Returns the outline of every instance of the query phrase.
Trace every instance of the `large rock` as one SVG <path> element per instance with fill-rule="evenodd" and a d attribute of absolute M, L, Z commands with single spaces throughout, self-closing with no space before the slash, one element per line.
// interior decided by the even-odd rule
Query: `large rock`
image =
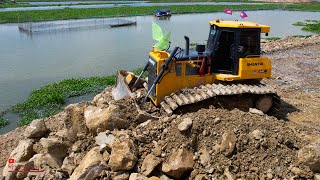
<path fill-rule="evenodd" d="M 63 171 L 69 174 L 70 175 L 71 175 L 76 167 L 75 163 L 74 162 L 74 157 L 70 156 L 69 156 L 65 158 L 62 164 L 61 169 Z"/>
<path fill-rule="evenodd" d="M 29 159 L 29 162 L 33 162 L 35 167 L 41 167 L 41 166 L 43 163 L 43 159 L 44 155 L 42 154 L 36 154 L 34 155 L 33 156 L 33 157 Z"/>
<path fill-rule="evenodd" d="M 116 105 L 111 104 L 108 108 L 102 108 L 94 106 L 90 106 L 85 109 L 84 114 L 85 121 L 86 125 L 90 130 L 91 132 L 96 133 L 99 128 L 100 133 L 101 132 L 107 130 L 122 129 L 126 129 L 129 125 L 127 121 L 122 118 L 124 118 L 121 112 L 120 111 L 120 107 Z"/>
<path fill-rule="evenodd" d="M 102 132 L 98 134 L 95 138 L 96 144 L 100 146 L 100 147 L 104 147 L 105 146 L 108 152 L 111 152 L 112 143 L 115 141 L 115 136 L 111 134 L 106 135 L 108 134 L 106 132 Z"/>
<path fill-rule="evenodd" d="M 222 135 L 222 139 L 220 147 L 220 151 L 226 156 L 230 156 L 232 153 L 235 147 L 237 140 L 236 135 L 232 132 L 227 132 Z"/>
<path fill-rule="evenodd" d="M 125 172 L 119 171 L 121 172 L 116 173 L 116 175 L 112 176 L 114 175 L 111 175 L 111 179 L 114 180 L 129 180 L 129 172 Z"/>
<path fill-rule="evenodd" d="M 12 159 L 16 162 L 28 161 L 33 155 L 34 154 L 33 147 L 33 140 L 29 139 L 25 140 L 21 140 L 16 148 L 11 152 L 10 157 Z M 7 176 L 9 172 L 8 171 L 9 162 L 7 160 L 7 162 L 3 170 L 3 176 Z"/>
<path fill-rule="evenodd" d="M 29 162 L 33 162 L 35 167 L 39 168 L 40 169 L 44 167 L 49 166 L 51 168 L 57 169 L 61 167 L 62 165 L 62 160 L 54 157 L 49 154 L 35 154 L 31 159 L 30 157 Z"/>
<path fill-rule="evenodd" d="M 81 103 L 71 104 L 65 108 L 68 115 L 68 122 L 65 123 L 68 130 L 68 139 L 73 142 L 75 141 L 77 137 L 75 136 L 80 132 L 85 132 L 87 131 L 84 119 L 84 110 L 88 105 L 88 104 L 83 102 Z"/>
<path fill-rule="evenodd" d="M 70 180 L 85 179 L 87 180 L 92 179 L 96 179 L 102 171 L 103 170 L 107 168 L 102 164 L 103 162 L 103 157 L 101 153 L 100 155 L 99 147 L 94 147 L 96 148 L 92 148 L 85 156 L 82 160 L 77 168 L 75 169 L 70 178 Z"/>
<path fill-rule="evenodd" d="M 59 159 L 55 157 L 50 154 L 45 154 L 47 155 L 44 155 L 42 160 L 42 164 L 50 167 L 54 169 L 57 169 L 61 167 L 62 165 L 62 159 Z"/>
<path fill-rule="evenodd" d="M 311 170 L 314 172 L 319 173 L 320 171 L 320 140 L 315 142 L 314 142 L 304 147 L 298 151 L 298 157 L 300 162 L 308 166 L 309 166 L 310 170 Z"/>
<path fill-rule="evenodd" d="M 192 119 L 188 117 L 186 118 L 183 119 L 183 120 L 178 126 L 179 131 L 183 131 L 181 132 L 186 131 L 190 128 L 190 127 L 192 124 Z"/>
<path fill-rule="evenodd" d="M 121 137 L 112 143 L 112 149 L 110 157 L 109 162 L 108 164 L 112 171 L 127 170 L 129 170 L 133 168 L 136 163 L 138 159 L 137 157 L 138 153 L 138 149 L 135 143 L 130 139 L 128 135 L 122 135 Z"/>
<path fill-rule="evenodd" d="M 194 162 L 193 157 L 193 153 L 186 149 L 177 149 L 179 150 L 174 150 L 167 160 L 167 161 L 162 164 L 162 172 L 172 177 L 179 179 L 186 171 L 194 169 L 193 168 Z"/>
<path fill-rule="evenodd" d="M 24 132 L 25 137 L 30 138 L 39 138 L 44 136 L 48 131 L 48 130 L 43 119 L 35 119 L 37 120 L 33 120 L 30 125 L 29 124 L 25 130 L 25 134 Z"/>
<path fill-rule="evenodd" d="M 154 170 L 156 166 L 158 166 L 161 162 L 160 158 L 159 158 L 152 154 L 148 154 L 145 158 L 142 163 L 141 169 L 141 173 L 146 176 L 149 176 L 153 170 Z"/>
<path fill-rule="evenodd" d="M 129 180 L 144 180 L 149 179 L 147 177 L 138 173 L 133 173 L 131 174 L 130 175 Z"/>
<path fill-rule="evenodd" d="M 51 138 L 42 138 L 40 141 L 40 143 L 43 148 L 43 150 L 45 154 L 49 154 L 54 158 L 58 159 L 62 161 L 66 156 L 68 151 L 66 145 L 58 140 L 59 139 Z"/>
<path fill-rule="evenodd" d="M 113 100 L 112 94 L 111 93 L 111 89 L 113 89 L 109 87 L 107 88 L 99 94 L 98 94 L 94 97 L 92 102 L 93 102 L 100 106 L 103 105 L 108 104 L 109 102 Z"/>

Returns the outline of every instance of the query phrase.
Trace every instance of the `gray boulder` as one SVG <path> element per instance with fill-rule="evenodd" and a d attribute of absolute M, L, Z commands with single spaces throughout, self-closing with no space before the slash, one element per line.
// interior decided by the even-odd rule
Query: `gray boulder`
<path fill-rule="evenodd" d="M 43 119 L 35 119 L 37 120 L 33 120 L 30 125 L 29 124 L 25 130 L 25 134 L 24 132 L 25 137 L 30 138 L 39 138 L 44 136 L 48 131 L 48 130 Z"/>

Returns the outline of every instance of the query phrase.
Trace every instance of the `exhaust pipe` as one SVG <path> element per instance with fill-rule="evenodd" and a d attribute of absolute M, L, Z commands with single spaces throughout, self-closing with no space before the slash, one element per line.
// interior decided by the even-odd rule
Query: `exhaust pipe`
<path fill-rule="evenodd" d="M 186 41 L 185 48 L 185 55 L 188 56 L 189 54 L 189 37 L 185 36 L 184 37 Z"/>

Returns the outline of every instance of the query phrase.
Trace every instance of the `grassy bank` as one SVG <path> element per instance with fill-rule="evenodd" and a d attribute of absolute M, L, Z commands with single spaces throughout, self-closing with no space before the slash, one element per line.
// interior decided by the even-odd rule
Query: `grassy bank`
<path fill-rule="evenodd" d="M 0 117 L 0 128 L 1 128 L 7 125 L 8 124 L 8 120 L 4 119 L 5 118 Z"/>
<path fill-rule="evenodd" d="M 34 119 L 40 118 L 47 117 L 61 111 L 67 99 L 73 97 L 87 94 L 88 93 L 98 93 L 102 91 L 106 87 L 115 83 L 115 76 L 108 76 L 104 77 L 96 77 L 73 79 L 68 79 L 53 83 L 48 84 L 38 90 L 34 90 L 31 94 L 28 99 L 23 102 L 13 106 L 12 111 L 20 114 L 22 118 L 19 125 L 25 125 L 30 123 Z"/>
<path fill-rule="evenodd" d="M 67 79 L 54 83 L 50 83 L 39 89 L 32 92 L 28 99 L 12 107 L 11 111 L 19 113 L 22 118 L 20 121 L 20 125 L 26 125 L 30 123 L 34 119 L 42 118 L 50 116 L 55 114 L 61 111 L 65 105 L 65 101 L 69 98 L 83 95 L 91 93 L 99 93 L 108 86 L 115 85 L 115 75 L 108 75 L 110 76 L 98 77 L 81 78 L 73 79 Z M 140 74 L 143 68 L 139 68 L 133 71 L 136 74 Z"/>
<path fill-rule="evenodd" d="M 25 7 L 35 7 L 52 6 L 66 6 L 83 5 L 92 5 L 109 4 L 129 4 L 133 2 L 116 2 L 118 3 L 103 1 L 105 2 L 81 2 L 81 1 L 75 4 L 56 4 L 38 5 L 33 5 L 26 2 L 22 2 L 16 3 L 8 2 L 0 4 L 0 8 L 8 8 Z"/>
<path fill-rule="evenodd" d="M 69 9 L 55 10 L 33 11 L 4 12 L 0 12 L 0 23 L 12 23 L 20 21 L 20 22 L 29 21 L 40 21 L 57 20 L 72 19 L 93 18 L 108 17 L 123 16 L 146 15 L 153 14 L 157 9 L 162 8 L 166 8 L 171 9 L 172 13 L 176 14 L 191 13 L 223 12 L 223 8 L 231 8 L 236 11 L 239 10 L 262 10 L 281 9 L 290 10 L 313 11 L 320 11 L 320 3 L 311 3 L 309 4 L 262 4 L 230 5 L 190 5 L 162 6 L 140 7 L 128 7 L 130 6 L 111 8 L 103 8 L 81 9 Z"/>
<path fill-rule="evenodd" d="M 316 33 L 320 34 L 320 20 L 307 20 L 304 22 L 298 22 L 293 24 L 293 25 L 298 26 L 303 26 L 302 30 Z"/>

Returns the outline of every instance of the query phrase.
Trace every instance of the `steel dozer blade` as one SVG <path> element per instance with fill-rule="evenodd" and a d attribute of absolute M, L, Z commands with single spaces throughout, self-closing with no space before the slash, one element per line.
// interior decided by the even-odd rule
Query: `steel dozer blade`
<path fill-rule="evenodd" d="M 136 100 L 136 96 L 134 92 L 131 91 L 134 89 L 138 89 L 143 87 L 143 83 L 146 82 L 142 79 L 139 79 L 134 88 L 133 86 L 138 77 L 133 73 L 128 71 L 122 70 L 117 70 L 116 75 L 116 84 L 111 93 L 114 99 L 114 100 L 118 100 L 122 99 L 126 97 L 130 97 L 134 100 L 135 104 L 136 107 L 139 114 L 137 117 L 138 121 L 142 122 L 147 120 L 150 119 L 159 119 L 159 117 L 154 116 L 142 110 L 141 109 Z"/>
<path fill-rule="evenodd" d="M 129 86 L 135 77 L 134 73 L 123 70 L 117 70 L 116 75 L 116 84 L 114 88 L 112 90 L 112 95 L 115 100 L 118 100 L 122 99 L 126 97 L 133 97 L 132 91 L 131 90 Z"/>

